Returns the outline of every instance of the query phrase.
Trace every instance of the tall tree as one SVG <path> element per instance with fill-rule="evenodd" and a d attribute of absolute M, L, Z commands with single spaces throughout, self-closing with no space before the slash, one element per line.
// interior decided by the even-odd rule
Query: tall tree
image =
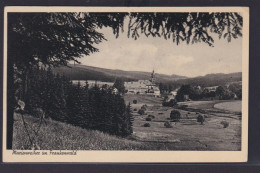
<path fill-rule="evenodd" d="M 125 89 L 124 82 L 122 79 L 118 78 L 117 78 L 113 86 L 115 88 L 118 90 L 118 93 L 123 94 L 125 93 Z"/>

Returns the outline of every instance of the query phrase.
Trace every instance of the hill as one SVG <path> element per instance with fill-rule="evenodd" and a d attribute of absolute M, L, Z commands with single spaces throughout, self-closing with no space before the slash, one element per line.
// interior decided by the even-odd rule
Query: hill
<path fill-rule="evenodd" d="M 37 146 L 37 149 L 46 150 L 141 150 L 150 149 L 146 145 L 140 142 L 129 140 L 106 134 L 102 132 L 95 130 L 89 130 L 67 124 L 49 119 L 46 119 L 39 130 L 36 136 L 35 131 L 39 125 L 39 120 L 36 118 L 28 115 L 24 115 L 24 120 L 25 120 L 28 132 L 26 131 L 24 127 L 22 118 L 20 114 L 15 114 L 14 119 L 15 119 L 14 126 L 14 134 L 13 149 L 32 149 L 29 138 L 27 134 L 30 134 L 31 139 L 34 139 L 33 143 Z"/>
<path fill-rule="evenodd" d="M 152 72 L 133 71 L 115 70 L 102 68 L 83 65 L 76 64 L 76 65 L 69 64 L 68 67 L 58 67 L 53 69 L 54 73 L 62 74 L 68 77 L 72 80 L 98 80 L 108 82 L 114 82 L 116 78 L 120 78 L 126 81 L 133 81 L 149 79 Z M 238 72 L 234 73 L 226 74 L 222 73 L 208 74 L 204 76 L 200 76 L 192 78 L 188 78 L 184 76 L 174 75 L 170 75 L 160 74 L 156 73 L 156 83 L 171 83 L 177 86 L 185 84 L 195 85 L 199 85 L 203 87 L 220 85 L 224 85 L 228 83 L 242 81 L 242 72 Z"/>
<path fill-rule="evenodd" d="M 52 70 L 56 73 L 63 74 L 68 77 L 72 80 L 99 80 L 108 82 L 112 82 L 117 78 L 121 78 L 126 81 L 144 80 L 150 78 L 151 72 L 132 71 L 116 70 L 101 68 L 83 65 L 77 65 L 79 64 L 73 65 L 69 64 L 69 67 L 57 67 Z M 160 74 L 156 73 L 157 82 L 164 82 L 175 81 L 180 79 L 184 79 L 187 77 L 175 75 L 170 75 Z"/>
<path fill-rule="evenodd" d="M 235 82 L 242 81 L 242 72 L 239 72 L 235 73 L 231 73 L 227 74 L 221 73 L 212 74 L 208 74 L 204 76 L 201 76 L 193 78 L 182 79 L 177 81 L 176 83 L 180 85 L 183 84 L 195 85 L 199 85 L 203 87 L 213 86 L 222 85 L 226 85 L 226 84 Z"/>

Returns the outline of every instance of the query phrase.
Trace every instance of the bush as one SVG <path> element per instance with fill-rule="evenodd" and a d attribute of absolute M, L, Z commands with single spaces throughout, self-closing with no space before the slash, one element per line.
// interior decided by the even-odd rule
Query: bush
<path fill-rule="evenodd" d="M 142 106 L 141 109 L 143 109 L 145 112 L 148 106 L 146 104 Z"/>
<path fill-rule="evenodd" d="M 133 100 L 133 104 L 137 104 L 137 100 Z"/>
<path fill-rule="evenodd" d="M 229 126 L 229 122 L 225 121 L 221 121 L 221 123 L 223 126 L 223 128 L 227 128 Z"/>
<path fill-rule="evenodd" d="M 203 124 L 205 120 L 205 117 L 202 115 L 198 115 L 197 118 L 197 122 L 201 122 L 199 123 Z"/>
<path fill-rule="evenodd" d="M 137 111 L 137 109 L 135 108 L 132 110 Z"/>
<path fill-rule="evenodd" d="M 139 109 L 138 112 L 138 114 L 143 115 L 145 114 L 145 110 L 143 109 Z"/>
<path fill-rule="evenodd" d="M 176 105 L 177 105 L 177 101 L 175 99 L 171 99 L 168 103 L 168 106 L 172 107 Z"/>
<path fill-rule="evenodd" d="M 148 115 L 148 117 L 154 119 L 156 117 L 153 115 Z"/>
<path fill-rule="evenodd" d="M 177 101 L 174 99 L 172 99 L 168 102 L 164 100 L 162 104 L 163 106 L 167 106 L 172 107 L 176 105 L 177 105 Z"/>
<path fill-rule="evenodd" d="M 152 120 L 149 116 L 148 118 L 147 116 L 146 121 L 151 121 Z"/>
<path fill-rule="evenodd" d="M 172 110 L 170 115 L 170 119 L 175 122 L 178 122 L 180 120 L 181 116 L 180 112 L 176 110 Z"/>
<path fill-rule="evenodd" d="M 150 123 L 146 123 L 142 126 L 146 127 L 150 127 Z"/>
<path fill-rule="evenodd" d="M 166 121 L 164 124 L 165 127 L 168 128 L 172 128 L 172 126 L 170 122 Z"/>

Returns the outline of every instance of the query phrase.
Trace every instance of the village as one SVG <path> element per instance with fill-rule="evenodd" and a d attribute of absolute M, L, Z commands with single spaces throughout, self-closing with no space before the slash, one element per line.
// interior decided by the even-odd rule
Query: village
<path fill-rule="evenodd" d="M 154 69 L 151 74 L 149 79 L 145 79 L 134 81 L 130 81 L 124 82 L 124 95 L 144 95 L 151 96 L 159 98 L 164 98 L 168 102 L 173 99 L 176 99 L 177 94 L 181 87 L 177 87 L 172 90 L 166 92 L 161 89 L 158 82 L 156 80 L 156 75 Z M 196 86 L 191 86 L 193 91 L 197 93 L 202 96 L 198 98 L 195 98 L 195 100 L 217 100 L 221 99 L 220 96 L 216 95 L 219 86 L 212 86 L 202 87 L 198 85 L 194 85 Z M 85 86 L 87 81 L 87 83 L 89 88 L 96 86 L 100 88 L 105 87 L 111 87 L 113 88 L 113 92 L 114 94 L 118 94 L 118 89 L 114 86 L 114 82 L 107 82 L 96 80 L 72 80 L 73 85 L 74 84 L 80 84 L 81 86 Z M 231 87 L 235 84 L 237 88 L 238 87 L 242 89 L 242 81 L 237 81 L 239 82 L 231 82 L 227 83 L 223 86 L 220 86 L 224 89 L 229 91 Z M 193 99 L 190 93 L 186 91 L 182 96 L 182 101 L 192 101 Z M 239 99 L 239 97 L 236 92 L 232 92 L 234 93 L 228 93 L 227 100 L 229 99 L 233 99 L 234 100 Z"/>

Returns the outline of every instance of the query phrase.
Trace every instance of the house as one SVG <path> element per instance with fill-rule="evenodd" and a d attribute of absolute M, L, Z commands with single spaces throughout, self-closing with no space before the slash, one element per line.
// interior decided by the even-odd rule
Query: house
<path fill-rule="evenodd" d="M 150 80 L 142 80 L 127 82 L 124 83 L 125 88 L 128 94 L 144 94 L 156 96 L 160 96 L 160 91 L 158 87 L 155 83 L 155 75 L 154 70 L 151 75 L 151 76 Z"/>
<path fill-rule="evenodd" d="M 207 89 L 209 92 L 214 91 L 215 92 L 218 87 L 219 86 L 213 86 L 211 87 L 205 87 L 204 90 Z"/>
<path fill-rule="evenodd" d="M 112 82 L 105 82 L 93 80 L 87 80 L 87 81 L 89 88 L 93 88 L 95 86 L 101 87 L 105 85 L 109 86 L 110 87 L 111 87 L 115 84 Z M 81 86 L 85 86 L 86 84 L 86 80 L 72 80 L 73 85 L 74 84 L 76 84 L 80 83 Z"/>
<path fill-rule="evenodd" d="M 112 93 L 114 94 L 118 94 L 118 89 L 117 88 L 113 88 Z"/>

